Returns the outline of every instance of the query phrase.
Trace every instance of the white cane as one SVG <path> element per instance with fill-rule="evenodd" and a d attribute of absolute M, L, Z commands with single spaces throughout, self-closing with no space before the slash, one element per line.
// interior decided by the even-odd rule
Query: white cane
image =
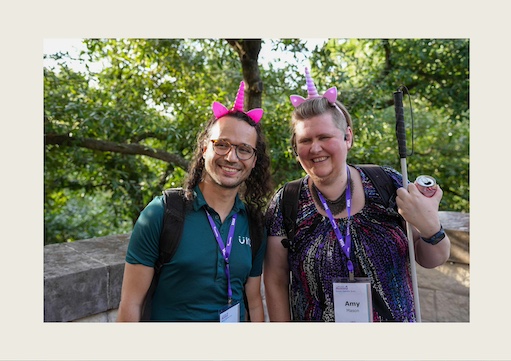
<path fill-rule="evenodd" d="M 404 112 L 402 98 L 403 100 L 403 94 L 401 90 L 394 92 L 394 101 L 396 120 L 396 133 L 398 144 L 401 166 L 401 170 L 404 188 L 408 190 L 408 180 L 406 156 L 407 156 L 406 143 L 406 136 L 404 120 Z M 417 322 L 421 322 L 421 317 L 418 286 L 417 279 L 414 247 L 412 227 L 407 221 L 406 224 L 409 249 L 410 266 L 412 281 L 416 318 Z"/>

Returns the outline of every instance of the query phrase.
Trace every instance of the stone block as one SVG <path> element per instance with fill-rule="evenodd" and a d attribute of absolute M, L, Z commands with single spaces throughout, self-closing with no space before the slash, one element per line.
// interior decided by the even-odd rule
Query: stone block
<path fill-rule="evenodd" d="M 103 312 L 101 313 L 85 317 L 77 320 L 73 320 L 72 322 L 80 322 L 84 323 L 99 322 L 104 322 L 102 323 L 108 322 L 108 316 L 106 312 Z"/>
<path fill-rule="evenodd" d="M 440 211 L 439 216 L 440 220 L 451 242 L 451 250 L 450 261 L 458 263 L 470 264 L 469 248 L 470 226 L 470 215 L 466 213 Z"/>
<path fill-rule="evenodd" d="M 77 272 L 73 272 L 59 277 L 45 278 L 44 283 L 44 320 L 48 322 L 57 321 L 67 322 L 93 314 L 98 313 L 98 310 L 107 310 L 107 274 L 105 266 L 99 266 L 85 271 Z"/>
<path fill-rule="evenodd" d="M 44 248 L 44 321 L 71 321 L 98 314 L 118 307 L 124 267 L 124 260 L 129 239 L 129 234 L 125 234 L 78 241 L 70 243 L 49 245 Z"/>
<path fill-rule="evenodd" d="M 457 230 L 463 232 L 470 233 L 470 214 L 468 213 L 453 212 L 447 211 L 439 211 L 439 218 L 445 229 Z"/>
<path fill-rule="evenodd" d="M 468 264 L 470 264 L 469 245 L 469 233 L 462 231 L 450 230 L 446 230 L 446 234 L 448 235 L 451 242 L 451 252 L 449 260 L 453 262 Z"/>
<path fill-rule="evenodd" d="M 436 322 L 437 320 L 436 308 L 435 299 L 435 291 L 430 289 L 419 288 L 419 297 L 421 313 L 421 322 Z"/>
<path fill-rule="evenodd" d="M 461 295 L 457 295 L 447 291 L 436 291 L 437 312 L 438 318 L 438 322 L 470 322 L 469 311 L 469 297 Z"/>
<path fill-rule="evenodd" d="M 120 301 L 121 290 L 125 264 L 124 263 L 124 257 L 123 262 L 120 264 L 113 265 L 109 267 L 109 278 L 108 283 L 109 281 L 108 292 L 108 310 L 114 309 L 118 308 Z"/>
<path fill-rule="evenodd" d="M 92 322 L 101 322 L 105 323 L 110 322 L 116 322 L 117 317 L 118 309 L 113 309 L 115 310 L 109 310 L 109 311 L 96 314 L 72 321 L 73 322 L 85 322 L 83 323 Z"/>
<path fill-rule="evenodd" d="M 416 265 L 417 276 L 421 309 L 422 322 L 469 322 L 469 305 L 470 278 L 469 265 L 448 262 L 445 264 L 433 269 L 427 269 L 420 266 Z"/>
<path fill-rule="evenodd" d="M 447 290 L 451 293 L 457 294 L 468 297 L 469 293 L 470 281 L 469 265 L 458 264 L 447 262 L 447 263 L 433 269 L 426 269 L 417 264 L 416 266 L 418 285 L 419 288 L 423 288 L 443 291 Z"/>
<path fill-rule="evenodd" d="M 112 309 L 107 312 L 107 322 L 116 322 L 117 319 L 118 309 Z"/>

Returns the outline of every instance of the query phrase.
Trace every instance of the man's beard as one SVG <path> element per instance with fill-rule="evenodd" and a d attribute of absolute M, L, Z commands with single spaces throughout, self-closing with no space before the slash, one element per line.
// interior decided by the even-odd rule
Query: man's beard
<path fill-rule="evenodd" d="M 207 178 L 205 177 L 209 177 L 209 178 L 212 182 L 220 187 L 227 189 L 235 189 L 241 186 L 245 181 L 245 179 L 239 181 L 233 184 L 226 184 L 221 182 L 214 177 L 205 169 L 204 170 L 204 174 L 202 178 L 203 179 Z"/>

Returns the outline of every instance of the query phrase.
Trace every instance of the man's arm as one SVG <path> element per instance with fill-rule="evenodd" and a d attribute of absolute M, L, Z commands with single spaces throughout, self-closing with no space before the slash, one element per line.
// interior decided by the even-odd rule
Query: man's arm
<path fill-rule="evenodd" d="M 250 322 L 264 322 L 264 310 L 262 302 L 261 291 L 261 276 L 257 277 L 249 277 L 245 285 L 245 290 L 248 302 L 248 307 L 250 315 Z"/>
<path fill-rule="evenodd" d="M 143 303 L 147 292 L 150 286 L 154 273 L 154 268 L 138 264 L 132 264 L 126 263 L 125 266 L 122 286 L 120 303 L 118 311 L 117 322 L 139 322 L 141 317 Z"/>

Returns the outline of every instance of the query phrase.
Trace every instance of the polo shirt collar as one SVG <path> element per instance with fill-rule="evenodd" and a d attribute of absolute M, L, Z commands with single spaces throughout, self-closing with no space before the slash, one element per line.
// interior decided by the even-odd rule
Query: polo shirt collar
<path fill-rule="evenodd" d="M 194 188 L 194 198 L 193 207 L 194 211 L 198 211 L 200 208 L 204 207 L 208 207 L 208 205 L 198 185 Z M 245 212 L 245 205 L 240 199 L 238 194 L 236 194 L 235 202 L 233 208 L 232 207 L 231 213 L 233 212 L 237 213 L 241 211 Z"/>

